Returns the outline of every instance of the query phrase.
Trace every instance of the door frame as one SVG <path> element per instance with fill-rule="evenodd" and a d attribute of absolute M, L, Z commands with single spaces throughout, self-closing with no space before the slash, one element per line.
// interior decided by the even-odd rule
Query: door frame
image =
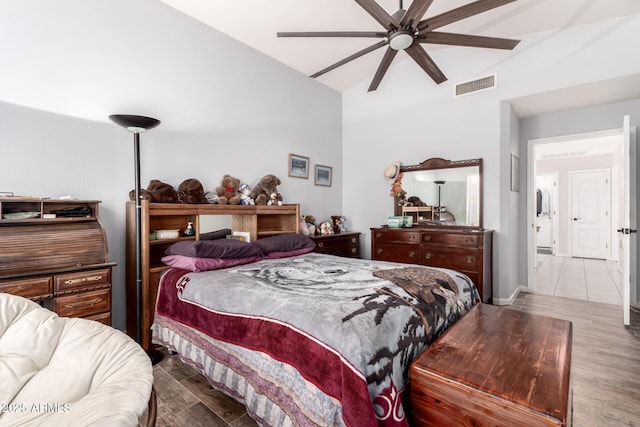
<path fill-rule="evenodd" d="M 601 131 L 580 133 L 553 137 L 531 139 L 527 141 L 527 180 L 526 191 L 527 227 L 527 287 L 532 290 L 534 289 L 537 251 L 535 233 L 536 204 L 535 203 L 535 178 L 537 173 L 536 168 L 535 147 L 539 145 L 600 137 L 617 136 L 623 137 L 623 132 L 622 128 Z M 631 161 L 636 161 L 632 157 Z"/>

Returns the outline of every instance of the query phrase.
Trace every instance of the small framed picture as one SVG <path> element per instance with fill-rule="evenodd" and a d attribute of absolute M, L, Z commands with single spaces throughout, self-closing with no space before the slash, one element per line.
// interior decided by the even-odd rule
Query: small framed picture
<path fill-rule="evenodd" d="M 331 186 L 332 180 L 332 167 L 321 165 L 315 165 L 315 185 L 322 186 Z"/>
<path fill-rule="evenodd" d="M 308 179 L 309 175 L 309 159 L 310 158 L 293 154 L 289 154 L 289 171 L 288 175 L 291 177 L 301 178 Z"/>

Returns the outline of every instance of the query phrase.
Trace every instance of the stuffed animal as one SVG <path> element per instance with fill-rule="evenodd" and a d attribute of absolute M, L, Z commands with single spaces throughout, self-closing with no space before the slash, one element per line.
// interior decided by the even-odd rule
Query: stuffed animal
<path fill-rule="evenodd" d="M 178 199 L 181 203 L 194 204 L 199 204 L 208 203 L 207 199 L 206 199 L 203 187 L 200 181 L 194 178 L 190 178 L 185 180 L 179 185 L 177 193 Z"/>
<path fill-rule="evenodd" d="M 262 177 L 259 182 L 255 185 L 250 194 L 250 196 L 254 201 L 256 205 L 266 205 L 270 199 L 272 193 L 278 193 L 277 186 L 281 184 L 281 180 L 274 175 L 269 174 Z"/>
<path fill-rule="evenodd" d="M 415 196 L 411 196 L 407 198 L 407 201 L 406 206 L 410 206 L 421 207 L 427 206 L 428 205 L 419 198 L 421 197 Z"/>
<path fill-rule="evenodd" d="M 331 216 L 332 223 L 333 225 L 333 229 L 334 233 L 339 233 L 346 232 L 346 229 L 344 225 L 344 221 L 347 220 L 342 216 Z"/>
<path fill-rule="evenodd" d="M 176 191 L 173 186 L 170 185 L 159 180 L 151 180 L 147 188 L 140 191 L 140 195 L 141 199 L 157 203 L 174 203 L 178 201 L 178 197 Z M 129 197 L 131 201 L 135 201 L 135 190 L 131 190 Z"/>
<path fill-rule="evenodd" d="M 255 204 L 254 200 L 250 197 L 251 191 L 251 190 L 248 184 L 244 183 L 242 183 L 239 188 L 240 196 L 240 205 L 255 205 Z"/>
<path fill-rule="evenodd" d="M 218 197 L 218 205 L 224 205 L 228 204 L 233 205 L 237 205 L 240 203 L 241 197 L 238 192 L 240 185 L 240 180 L 230 175 L 225 174 L 221 182 L 221 185 L 216 187 L 216 193 Z"/>
<path fill-rule="evenodd" d="M 281 206 L 282 204 L 282 195 L 276 191 L 271 193 L 267 202 L 267 205 L 272 206 Z"/>
<path fill-rule="evenodd" d="M 305 235 L 310 235 L 308 226 L 306 221 L 305 220 L 304 216 L 302 216 L 300 217 L 299 228 L 299 233 Z"/>
<path fill-rule="evenodd" d="M 320 235 L 329 235 L 334 234 L 333 225 L 330 221 L 326 221 L 321 223 L 320 224 Z"/>
<path fill-rule="evenodd" d="M 303 216 L 304 219 L 307 224 L 307 228 L 309 232 L 309 235 L 313 235 L 312 236 L 316 234 L 315 217 L 311 215 L 310 215 Z"/>

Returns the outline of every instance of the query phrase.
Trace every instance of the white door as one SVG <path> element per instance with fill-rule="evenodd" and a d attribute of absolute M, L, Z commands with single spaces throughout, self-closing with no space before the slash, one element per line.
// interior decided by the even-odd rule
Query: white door
<path fill-rule="evenodd" d="M 608 255 L 608 228 L 609 200 L 608 191 L 610 170 L 593 170 L 591 171 L 576 171 L 570 172 L 570 182 L 571 194 L 570 198 L 571 244 L 571 256 L 576 257 L 606 259 Z"/>
<path fill-rule="evenodd" d="M 635 168 L 635 161 L 632 166 L 630 153 L 632 144 L 635 152 L 635 130 L 630 127 L 630 121 L 629 116 L 625 116 L 623 121 L 624 173 L 623 180 L 624 192 L 624 204 L 622 219 L 623 223 L 621 228 L 617 230 L 620 237 L 620 261 L 622 265 L 623 277 L 623 321 L 624 325 L 630 325 L 630 304 L 632 292 L 631 285 L 636 285 L 636 263 L 632 261 L 636 258 L 636 223 L 635 219 L 636 209 L 635 203 L 632 204 L 630 195 L 635 193 L 635 177 L 636 173 Z M 634 138 L 630 138 L 633 134 Z"/>

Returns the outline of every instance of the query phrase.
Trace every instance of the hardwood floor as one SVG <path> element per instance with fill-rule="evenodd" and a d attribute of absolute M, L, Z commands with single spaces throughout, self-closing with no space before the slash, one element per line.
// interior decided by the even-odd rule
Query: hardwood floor
<path fill-rule="evenodd" d="M 632 324 L 629 328 L 622 325 L 622 314 L 620 306 L 530 293 L 521 293 L 513 304 L 507 308 L 569 320 L 573 322 L 572 365 L 573 403 L 573 427 L 640 426 L 640 313 L 632 312 Z M 171 356 L 165 353 L 164 359 L 154 367 L 155 383 L 158 405 L 157 426 L 257 426 L 244 411 L 244 406 L 210 388 L 203 376 L 181 362 L 177 356 Z"/>

